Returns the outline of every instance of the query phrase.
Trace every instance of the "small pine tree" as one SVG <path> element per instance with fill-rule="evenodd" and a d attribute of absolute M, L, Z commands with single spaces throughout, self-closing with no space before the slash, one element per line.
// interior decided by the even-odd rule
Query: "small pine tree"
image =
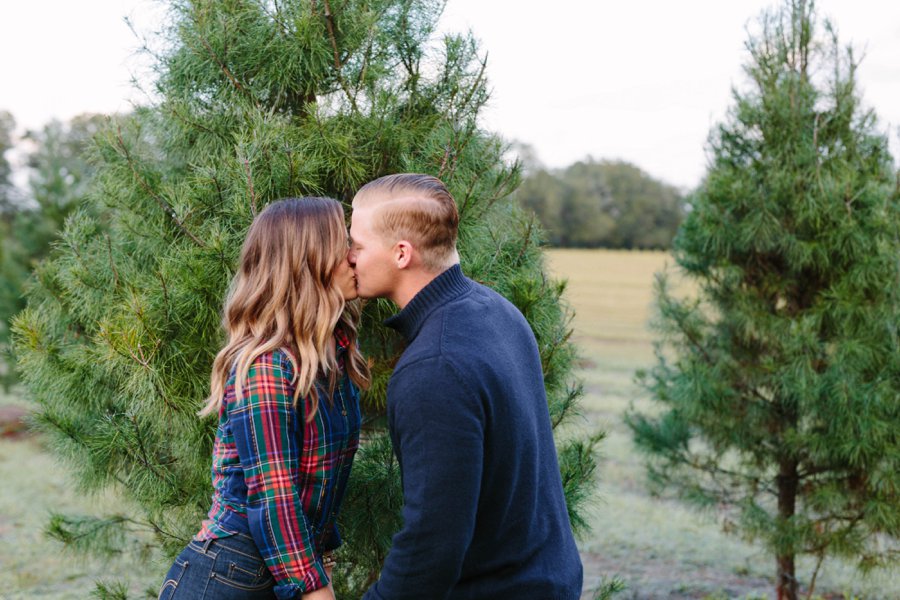
<path fill-rule="evenodd" d="M 748 41 L 750 90 L 736 95 L 730 118 L 711 135 L 711 165 L 675 241 L 675 259 L 700 296 L 696 300 L 674 298 L 662 276 L 657 287 L 661 336 L 656 367 L 643 375 L 643 382 L 664 411 L 628 417 L 639 447 L 647 453 L 651 481 L 707 508 L 726 508 L 726 523 L 749 538 L 762 541 L 776 559 L 778 599 L 796 599 L 799 592 L 794 557 L 800 555 L 854 557 L 864 569 L 896 559 L 896 547 L 881 536 L 900 536 L 900 345 L 897 338 L 900 319 L 900 203 L 886 137 L 877 131 L 874 114 L 862 108 L 855 83 L 856 64 L 851 50 L 841 48 L 831 26 L 820 40 L 812 2 L 791 0 L 761 19 L 761 33 Z"/>
<path fill-rule="evenodd" d="M 93 152 L 99 166 L 90 191 L 92 215 L 83 209 L 69 216 L 58 251 L 37 270 L 27 309 L 14 321 L 20 373 L 38 408 L 37 421 L 87 489 L 116 486 L 136 508 L 96 519 L 57 517 L 53 530 L 60 539 L 96 549 L 117 536 L 99 533 L 112 527 L 146 527 L 169 555 L 179 550 L 195 531 L 210 502 L 209 462 L 215 425 L 194 416 L 207 392 L 211 362 L 223 340 L 219 313 L 249 223 L 266 204 L 284 196 L 327 195 L 348 202 L 363 183 L 391 172 L 425 172 L 444 179 L 459 204 L 461 262 L 467 275 L 497 289 L 519 307 L 534 328 L 541 354 L 554 426 L 573 412 L 580 389 L 571 379 L 574 353 L 561 296 L 564 286 L 545 276 L 539 230 L 507 198 L 520 179 L 517 167 L 504 164 L 502 141 L 480 129 L 477 117 L 487 98 L 484 64 L 471 37 L 450 35 L 434 44 L 433 32 L 444 3 L 436 0 L 329 1 L 179 0 L 172 3 L 166 51 L 158 57 L 158 105 L 142 109 L 102 133 Z M 336 579 L 340 597 L 355 598 L 376 578 L 399 523 L 400 490 L 397 465 L 384 430 L 385 386 L 403 342 L 380 322 L 393 310 L 386 301 L 371 301 L 364 311 L 362 351 L 374 360 L 374 384 L 363 399 L 367 416 L 363 440 L 339 522 L 345 542 Z M 579 509 L 592 490 L 593 440 L 560 442 L 560 462 L 573 526 L 584 526 Z"/>

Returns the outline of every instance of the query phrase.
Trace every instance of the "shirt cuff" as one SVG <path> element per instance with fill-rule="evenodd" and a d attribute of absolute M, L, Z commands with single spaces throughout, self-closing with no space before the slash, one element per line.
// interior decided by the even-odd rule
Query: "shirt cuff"
<path fill-rule="evenodd" d="M 304 575 L 302 584 L 292 583 L 276 584 L 273 590 L 275 595 L 278 600 L 300 600 L 304 594 L 309 593 L 318 589 L 325 587 L 330 583 L 321 561 L 317 560 L 313 566 Z"/>

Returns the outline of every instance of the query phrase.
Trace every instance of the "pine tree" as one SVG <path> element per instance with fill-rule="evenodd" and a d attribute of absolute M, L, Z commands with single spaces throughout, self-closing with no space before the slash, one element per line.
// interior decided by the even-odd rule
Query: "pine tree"
<path fill-rule="evenodd" d="M 6 247 L 5 240 L 9 238 L 13 230 L 13 222 L 17 209 L 16 191 L 12 179 L 12 166 L 7 155 L 14 145 L 13 138 L 15 127 L 15 120 L 8 111 L 0 111 L 0 382 L 4 382 L 11 377 L 12 371 L 8 354 L 8 347 L 10 334 L 8 320 L 15 309 L 20 308 L 21 288 L 16 284 L 21 277 L 21 273 L 12 267 L 15 262 L 10 252 Z M 15 281 L 8 281 L 9 277 L 7 273 L 11 274 Z"/>
<path fill-rule="evenodd" d="M 93 172 L 93 167 L 86 159 L 87 146 L 106 118 L 101 115 L 80 115 L 67 122 L 52 121 L 39 130 L 27 132 L 24 137 L 34 148 L 27 156 L 27 164 L 31 172 L 26 190 L 17 195 L 16 201 L 7 203 L 8 209 L 0 226 L 3 230 L 0 239 L 0 362 L 13 365 L 14 359 L 6 353 L 9 338 L 7 324 L 10 318 L 25 307 L 24 287 L 31 270 L 47 253 L 62 228 L 67 215 L 83 197 Z M 15 382 L 15 370 L 0 370 L 0 383 L 7 387 Z M 0 168 L 0 181 L 4 174 Z"/>
<path fill-rule="evenodd" d="M 488 97 L 484 62 L 472 37 L 451 35 L 435 41 L 434 28 L 444 3 L 436 0 L 331 0 L 271 2 L 252 0 L 182 0 L 172 3 L 165 50 L 157 56 L 157 105 L 136 111 L 101 133 L 93 152 L 98 168 L 89 192 L 90 206 L 69 216 L 59 249 L 37 269 L 27 308 L 14 322 L 20 374 L 38 407 L 37 422 L 88 490 L 115 486 L 133 506 L 120 514 L 95 517 L 56 516 L 51 529 L 60 539 L 80 547 L 102 550 L 123 536 L 122 530 L 147 529 L 169 557 L 191 537 L 208 507 L 210 454 L 215 425 L 194 416 L 207 392 L 211 361 L 223 341 L 219 312 L 252 216 L 273 200 L 286 196 L 327 195 L 349 202 L 358 186 L 391 172 L 425 172 L 443 178 L 456 198 L 461 213 L 460 252 L 466 274 L 500 291 L 520 308 L 535 330 L 544 366 L 550 414 L 555 427 L 573 414 L 581 388 L 571 379 L 575 350 L 569 339 L 568 314 L 561 298 L 564 286 L 545 275 L 539 228 L 507 198 L 519 181 L 519 167 L 505 163 L 503 141 L 479 128 L 478 115 Z M 403 342 L 380 322 L 393 310 L 386 301 L 371 301 L 364 310 L 362 350 L 374 360 L 374 386 L 362 397 L 368 417 L 340 522 L 344 543 L 337 578 L 339 596 L 356 598 L 376 577 L 399 523 L 400 490 L 397 465 L 384 432 L 385 386 Z M 592 492 L 593 440 L 560 440 L 560 461 L 573 527 L 585 528 L 579 509 Z"/>
<path fill-rule="evenodd" d="M 821 36 L 812 2 L 792 0 L 760 20 L 760 32 L 749 40 L 749 90 L 737 92 L 729 118 L 710 135 L 711 166 L 690 202 L 691 209 L 675 240 L 675 258 L 698 297 L 677 298 L 661 276 L 658 283 L 659 327 L 658 363 L 642 379 L 662 411 L 628 417 L 639 447 L 647 453 L 650 481 L 704 507 L 724 510 L 726 526 L 762 543 L 776 559 L 778 598 L 797 599 L 796 555 L 811 554 L 819 560 L 808 587 L 812 588 L 824 557 L 852 557 L 865 569 L 897 560 L 896 542 L 900 529 L 900 351 L 898 340 L 900 276 L 900 203 L 886 136 L 879 132 L 874 114 L 862 107 L 855 79 L 857 64 L 851 49 L 842 48 L 829 24 Z"/>

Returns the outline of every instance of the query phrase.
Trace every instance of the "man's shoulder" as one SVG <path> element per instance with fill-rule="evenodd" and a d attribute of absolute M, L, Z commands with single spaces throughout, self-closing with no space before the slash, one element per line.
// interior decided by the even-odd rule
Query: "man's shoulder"
<path fill-rule="evenodd" d="M 415 339 L 407 346 L 394 368 L 390 381 L 392 387 L 417 388 L 427 388 L 434 385 L 434 381 L 457 377 L 460 350 L 447 343 L 447 329 L 463 324 L 454 324 L 446 305 L 429 315 Z"/>
<path fill-rule="evenodd" d="M 471 293 L 448 304 L 445 308 L 443 316 L 445 341 L 451 338 L 453 348 L 461 347 L 464 354 L 468 353 L 472 347 L 483 347 L 493 336 L 531 333 L 531 328 L 521 311 L 508 299 L 498 291 L 484 284 L 475 281 Z"/>
<path fill-rule="evenodd" d="M 457 302 L 449 304 L 448 308 L 462 312 L 471 310 L 472 318 L 486 317 L 497 318 L 502 314 L 513 314 L 521 316 L 519 309 L 506 297 L 502 293 L 485 283 L 473 281 L 472 292 L 463 297 L 459 298 Z"/>
<path fill-rule="evenodd" d="M 391 381 L 396 381 L 408 379 L 420 379 L 425 374 L 432 372 L 441 372 L 452 368 L 448 361 L 448 357 L 441 342 L 442 334 L 438 332 L 433 336 L 418 336 L 406 349 L 398 361 L 391 376 Z"/>
<path fill-rule="evenodd" d="M 500 339 L 501 332 L 508 334 L 516 330 L 527 330 L 530 334 L 530 328 L 521 312 L 511 302 L 498 292 L 474 280 L 470 291 L 446 302 L 428 315 L 415 339 L 409 344 L 395 367 L 395 376 L 409 369 L 415 373 L 432 368 L 459 370 L 487 351 L 493 342 Z"/>

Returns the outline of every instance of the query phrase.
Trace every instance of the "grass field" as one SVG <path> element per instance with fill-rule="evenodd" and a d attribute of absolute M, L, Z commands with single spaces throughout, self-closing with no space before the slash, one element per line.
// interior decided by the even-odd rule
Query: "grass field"
<path fill-rule="evenodd" d="M 634 383 L 634 370 L 653 364 L 651 334 L 647 327 L 651 307 L 653 274 L 671 260 L 661 253 L 556 250 L 549 253 L 551 270 L 570 281 L 567 297 L 577 312 L 573 325 L 582 356 L 579 374 L 585 385 L 583 429 L 606 429 L 597 498 L 591 514 L 592 533 L 580 542 L 586 570 L 584 598 L 588 599 L 603 577 L 618 575 L 629 586 L 617 599 L 678 599 L 773 598 L 774 561 L 759 549 L 722 533 L 713 514 L 700 515 L 673 501 L 649 497 L 643 485 L 643 469 L 622 420 L 622 413 L 632 402 L 642 409 L 651 406 Z M 0 439 L 0 482 L 0 600 L 43 598 L 59 600 L 88 598 L 96 579 L 128 580 L 134 599 L 157 585 L 167 566 L 123 556 L 116 561 L 86 559 L 63 552 L 58 544 L 41 534 L 50 511 L 90 513 L 115 508 L 115 497 L 85 497 L 74 491 L 64 469 L 44 449 L 39 438 Z M 825 562 L 816 593 L 828 599 L 844 598 L 877 599 L 900 598 L 900 578 L 882 571 L 865 581 L 843 562 Z M 808 581 L 812 563 L 801 561 L 799 576 Z M 22 404 L 20 399 L 0 396 L 0 404 Z"/>
<path fill-rule="evenodd" d="M 616 598 L 664 599 L 773 598 L 774 560 L 758 548 L 722 533 L 714 514 L 698 514 L 676 502 L 649 497 L 645 489 L 643 468 L 621 416 L 632 402 L 637 408 L 653 408 L 634 381 L 635 370 L 653 364 L 652 334 L 648 326 L 652 311 L 654 273 L 673 263 L 667 253 L 557 250 L 548 252 L 551 271 L 569 280 L 568 298 L 576 312 L 573 336 L 583 355 L 579 374 L 585 385 L 583 408 L 586 428 L 601 427 L 609 433 L 601 448 L 604 458 L 600 466 L 600 484 L 592 518 L 592 534 L 581 543 L 586 570 L 585 597 L 604 576 L 618 575 L 629 587 Z M 824 598 L 900 599 L 900 575 L 880 571 L 865 581 L 846 564 L 827 560 L 818 579 L 816 594 Z M 801 559 L 798 576 L 808 582 L 814 564 Z M 682 282 L 675 291 L 690 294 L 690 286 Z"/>
<path fill-rule="evenodd" d="M 120 581 L 128 585 L 135 598 L 140 598 L 145 590 L 160 586 L 160 568 L 166 568 L 147 561 L 137 563 L 134 556 L 93 558 L 65 551 L 61 545 L 43 534 L 51 512 L 71 514 L 114 514 L 121 502 L 111 494 L 86 496 L 74 489 L 65 469 L 47 450 L 39 437 L 30 435 L 22 437 L 0 437 L 0 527 L 0 600 L 28 600 L 34 598 L 61 600 L 82 600 L 89 597 L 95 586 L 95 581 Z M 0 406 L 26 406 L 21 399 L 0 393 Z"/>

